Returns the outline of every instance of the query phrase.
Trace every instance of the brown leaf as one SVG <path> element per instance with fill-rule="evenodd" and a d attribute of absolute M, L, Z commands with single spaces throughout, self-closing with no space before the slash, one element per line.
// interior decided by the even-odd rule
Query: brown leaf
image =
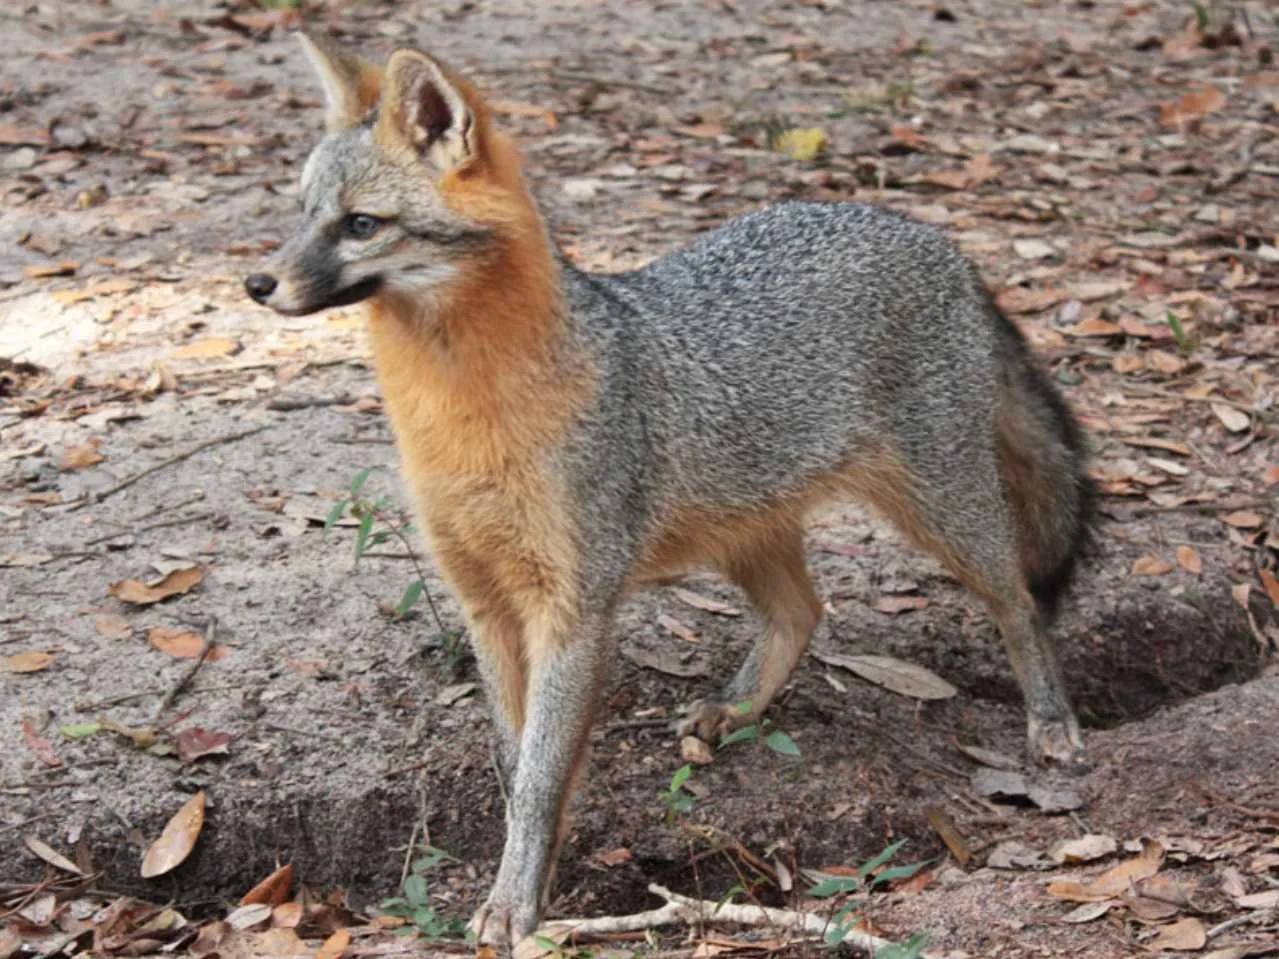
<path fill-rule="evenodd" d="M 122 615 L 109 613 L 96 615 L 94 619 L 95 628 L 99 635 L 114 639 L 129 639 L 132 635 L 133 627 L 130 621 Z"/>
<path fill-rule="evenodd" d="M 109 588 L 109 593 L 125 602 L 137 605 L 148 605 L 156 603 L 175 595 L 185 594 L 201 582 L 205 575 L 204 569 L 198 566 L 174 571 L 165 576 L 157 583 L 149 585 L 136 580 L 126 580 L 113 583 Z"/>
<path fill-rule="evenodd" d="M 1252 511 L 1240 510 L 1228 514 L 1222 517 L 1222 521 L 1233 527 L 1243 529 L 1250 529 L 1260 526 L 1264 521 L 1264 517 Z"/>
<path fill-rule="evenodd" d="M 1223 109 L 1226 103 L 1226 97 L 1217 87 L 1206 86 L 1201 89 L 1184 94 L 1179 100 L 1166 102 L 1160 105 L 1159 120 L 1164 127 L 1181 128 L 1194 121 Z"/>
<path fill-rule="evenodd" d="M 1096 317 L 1090 317 L 1065 330 L 1068 334 L 1079 337 L 1107 337 L 1122 334 L 1125 330 L 1117 323 Z"/>
<path fill-rule="evenodd" d="M 1176 375 L 1185 370 L 1187 363 L 1184 359 L 1172 353 L 1158 350 L 1151 350 L 1146 354 L 1147 364 L 1156 370 L 1167 375 Z"/>
<path fill-rule="evenodd" d="M 1158 936 L 1146 945 L 1151 950 L 1194 951 L 1202 949 L 1207 942 L 1206 930 L 1198 918 L 1190 916 L 1169 925 L 1161 927 Z"/>
<path fill-rule="evenodd" d="M 30 265 L 24 267 L 24 273 L 28 278 L 36 279 L 72 275 L 79 269 L 80 264 L 73 261 L 64 261 L 54 264 Z"/>
<path fill-rule="evenodd" d="M 24 843 L 28 850 L 47 863 L 63 871 L 78 875 L 84 875 L 83 871 L 71 861 L 35 836 L 24 837 Z"/>
<path fill-rule="evenodd" d="M 331 934 L 323 943 L 315 955 L 315 959 L 339 959 L 343 953 L 349 946 L 351 942 L 351 934 L 348 929 L 342 928 Z"/>
<path fill-rule="evenodd" d="M 93 437 L 83 444 L 67 449 L 63 454 L 60 460 L 60 470 L 65 471 L 80 470 L 101 462 L 105 461 L 107 457 L 99 452 L 99 448 L 102 442 L 101 438 Z"/>
<path fill-rule="evenodd" d="M 1003 289 L 996 298 L 997 304 L 1005 313 L 1016 314 L 1037 313 L 1056 305 L 1069 296 L 1064 290 L 1037 290 L 1014 286 Z"/>
<path fill-rule="evenodd" d="M 196 633 L 185 630 L 162 627 L 153 627 L 148 630 L 148 640 L 156 649 L 174 657 L 191 659 L 198 658 L 204 646 L 204 637 Z M 228 648 L 220 644 L 215 644 L 209 651 L 205 661 L 214 662 L 227 656 L 230 652 Z"/>
<path fill-rule="evenodd" d="M 1238 433 L 1247 431 L 1251 425 L 1251 418 L 1244 412 L 1222 403 L 1212 403 L 1211 408 L 1218 420 L 1231 432 Z"/>
<path fill-rule="evenodd" d="M 866 680 L 900 694 L 923 700 L 947 699 L 957 695 L 957 688 L 926 668 L 888 656 L 870 655 L 850 655 L 835 653 L 819 648 L 813 648 L 812 656 L 825 664 L 847 669 Z"/>
<path fill-rule="evenodd" d="M 1275 575 L 1265 568 L 1260 568 L 1259 573 L 1262 584 L 1273 605 L 1279 610 L 1279 579 Z"/>
<path fill-rule="evenodd" d="M 633 860 L 633 854 L 630 849 L 623 847 L 613 849 L 599 853 L 594 857 L 595 861 L 607 868 L 611 868 Z"/>
<path fill-rule="evenodd" d="M 190 763 L 204 756 L 226 754 L 232 737 L 228 733 L 208 731 L 200 727 L 191 727 L 176 734 L 175 739 L 179 755 L 183 762 Z"/>
<path fill-rule="evenodd" d="M 1146 840 L 1140 855 L 1115 866 L 1087 884 L 1071 880 L 1056 880 L 1048 886 L 1048 893 L 1057 898 L 1079 902 L 1090 902 L 1113 898 L 1128 892 L 1133 884 L 1156 874 L 1162 864 L 1164 851 L 1158 842 Z"/>
<path fill-rule="evenodd" d="M 1199 553 L 1192 547 L 1185 545 L 1178 547 L 1177 554 L 1177 561 L 1183 568 L 1192 573 L 1197 575 L 1202 572 L 1202 559 Z"/>
<path fill-rule="evenodd" d="M 237 340 L 229 338 L 210 338 L 190 343 L 173 351 L 170 356 L 175 359 L 195 359 L 218 358 L 234 355 L 242 349 L 241 343 Z"/>
<path fill-rule="evenodd" d="M 707 765 L 713 762 L 714 757 L 709 745 L 699 738 L 692 736 L 681 737 L 680 746 L 680 756 L 686 762 L 702 765 Z"/>
<path fill-rule="evenodd" d="M 32 673 L 42 671 L 50 666 L 56 657 L 56 653 L 43 651 L 28 651 L 9 656 L 3 662 L 3 671 L 10 673 Z"/>
<path fill-rule="evenodd" d="M 661 613 L 657 620 L 659 625 L 669 633 L 687 642 L 697 643 L 701 641 L 696 632 L 675 618 Z"/>
<path fill-rule="evenodd" d="M 63 762 L 54 750 L 52 744 L 39 733 L 30 719 L 23 717 L 21 724 L 24 740 L 27 745 L 40 761 L 50 768 L 57 768 L 62 766 Z"/>
<path fill-rule="evenodd" d="M 278 868 L 256 885 L 239 900 L 239 905 L 265 904 L 273 907 L 287 900 L 294 877 L 294 866 L 290 863 Z"/>
<path fill-rule="evenodd" d="M 167 873 L 183 862 L 192 851 L 203 827 L 206 801 L 205 793 L 202 789 L 190 798 L 168 822 L 159 838 L 147 850 L 141 868 L 141 877 L 151 878 Z"/>
<path fill-rule="evenodd" d="M 741 610 L 731 605 L 684 588 L 676 587 L 671 590 L 675 597 L 686 604 L 700 610 L 724 616 L 733 617 L 741 616 Z"/>
<path fill-rule="evenodd" d="M 1159 576 L 1167 574 L 1174 569 L 1173 565 L 1159 557 L 1151 554 L 1147 554 L 1135 560 L 1132 565 L 1132 574 L 1140 576 Z"/>
<path fill-rule="evenodd" d="M 871 606 L 877 611 L 886 614 L 895 615 L 925 609 L 929 604 L 928 597 L 890 595 L 878 597 Z"/>
<path fill-rule="evenodd" d="M 269 928 L 269 930 L 256 936 L 256 942 L 252 949 L 251 954 L 257 956 L 270 956 L 289 957 L 305 955 L 309 952 L 293 928 Z"/>

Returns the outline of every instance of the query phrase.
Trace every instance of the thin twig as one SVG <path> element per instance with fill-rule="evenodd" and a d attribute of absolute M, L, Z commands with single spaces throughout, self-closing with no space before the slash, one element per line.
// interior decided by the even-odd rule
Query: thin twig
<path fill-rule="evenodd" d="M 199 654 L 193 663 L 179 678 L 162 699 L 153 714 L 151 723 L 153 727 L 174 702 L 183 689 L 191 682 L 206 660 L 213 647 L 217 629 L 217 617 L 210 617 L 206 627 L 204 642 Z"/>
<path fill-rule="evenodd" d="M 393 768 L 383 773 L 383 777 L 388 779 L 393 778 L 428 767 L 430 764 L 430 760 L 423 760 Z"/>
<path fill-rule="evenodd" d="M 333 396 L 294 397 L 284 396 L 274 398 L 267 403 L 266 408 L 273 411 L 288 412 L 312 408 L 354 404 L 355 398 L 350 394 L 345 393 Z"/>
<path fill-rule="evenodd" d="M 214 517 L 217 513 L 211 512 L 206 512 L 184 517 L 166 520 L 147 525 L 134 530 L 123 528 L 117 532 L 100 536 L 88 541 L 84 545 L 95 545 L 127 535 L 137 535 L 158 529 L 172 527 L 197 522 Z M 64 558 L 66 554 L 55 558 Z"/>
<path fill-rule="evenodd" d="M 145 691 L 132 693 L 96 701 L 74 703 L 73 708 L 79 712 L 92 712 L 140 699 L 146 698 L 156 695 L 157 691 L 153 689 Z M 243 682 L 220 685 L 208 686 L 190 690 L 188 695 L 197 695 L 214 692 L 219 692 L 241 688 L 250 684 Z"/>
<path fill-rule="evenodd" d="M 260 433 L 266 429 L 265 424 L 249 429 L 208 440 L 198 444 L 190 449 L 151 466 L 118 482 L 105 490 L 93 494 L 89 499 L 72 508 L 77 509 L 89 502 L 99 503 L 111 496 L 133 485 L 144 478 L 185 460 L 196 454 L 212 447 L 229 443 Z"/>
<path fill-rule="evenodd" d="M 402 890 L 410 872 L 412 856 L 420 823 L 415 819 L 405 854 L 398 888 Z"/>

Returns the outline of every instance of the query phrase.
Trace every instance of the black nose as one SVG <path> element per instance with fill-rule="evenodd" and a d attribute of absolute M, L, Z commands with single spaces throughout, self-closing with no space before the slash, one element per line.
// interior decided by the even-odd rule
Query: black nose
<path fill-rule="evenodd" d="M 278 284 L 276 279 L 269 275 L 260 273 L 251 275 L 245 280 L 245 289 L 252 298 L 260 303 L 264 303 L 276 288 Z"/>

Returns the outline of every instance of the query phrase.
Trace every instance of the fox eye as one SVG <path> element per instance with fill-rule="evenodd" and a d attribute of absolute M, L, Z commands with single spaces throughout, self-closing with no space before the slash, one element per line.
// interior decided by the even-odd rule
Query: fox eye
<path fill-rule="evenodd" d="M 343 225 L 343 230 L 345 235 L 353 238 L 364 239 L 371 237 L 378 231 L 383 224 L 383 220 L 367 214 L 356 213 L 346 216 Z"/>

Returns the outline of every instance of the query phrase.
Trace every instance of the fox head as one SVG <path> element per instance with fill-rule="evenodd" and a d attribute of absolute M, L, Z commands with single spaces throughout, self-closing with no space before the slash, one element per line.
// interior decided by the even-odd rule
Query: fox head
<path fill-rule="evenodd" d="M 326 135 L 310 155 L 301 177 L 302 219 L 295 234 L 245 286 L 251 298 L 283 314 L 302 315 L 384 294 L 426 303 L 517 232 L 541 226 L 522 181 L 513 145 L 494 128 L 489 110 L 475 90 L 436 59 L 412 49 L 395 51 L 383 69 L 305 33 L 300 35 L 305 50 L 320 79 L 326 99 Z"/>

